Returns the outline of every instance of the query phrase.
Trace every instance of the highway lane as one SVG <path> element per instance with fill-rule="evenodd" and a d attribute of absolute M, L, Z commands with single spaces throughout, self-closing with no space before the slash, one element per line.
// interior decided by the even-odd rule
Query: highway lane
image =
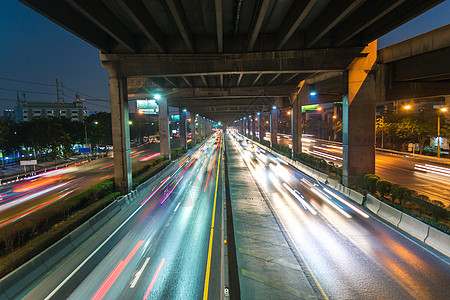
<path fill-rule="evenodd" d="M 206 290 L 211 299 L 219 299 L 221 294 L 220 287 L 221 230 L 222 182 L 220 143 L 215 143 L 215 136 L 195 153 L 189 152 L 189 159 L 182 161 L 176 171 L 168 177 L 161 178 L 149 195 L 143 195 L 136 220 L 126 235 L 90 274 L 86 274 L 85 280 L 70 295 L 69 299 L 136 299 L 140 298 L 163 299 L 195 299 L 202 298 Z M 26 299 L 45 298 L 63 278 L 44 279 L 32 290 L 23 297 Z"/>
<path fill-rule="evenodd" d="M 382 178 L 416 191 L 420 194 L 428 195 L 431 200 L 438 200 L 443 202 L 446 207 L 450 205 L 450 165 L 441 163 L 428 162 L 412 156 L 391 154 L 377 151 L 375 158 L 375 174 Z M 342 165 L 342 144 L 336 142 L 319 140 L 312 138 L 302 137 L 304 151 L 310 154 L 334 163 L 338 165 Z M 280 134 L 278 140 L 282 145 L 291 147 L 291 140 L 290 135 Z"/>
<path fill-rule="evenodd" d="M 262 189 L 273 210 L 283 225 L 296 249 L 308 266 L 327 297 L 331 299 L 447 299 L 450 292 L 450 266 L 448 258 L 441 259 L 424 247 L 408 238 L 364 211 L 357 205 L 348 201 L 334 192 L 319 185 L 296 170 L 275 157 L 249 146 L 246 142 L 243 147 L 239 143 L 234 145 L 239 148 L 256 181 Z"/>
<path fill-rule="evenodd" d="M 113 176 L 113 159 L 109 157 L 105 157 L 91 162 L 87 160 L 81 163 L 75 164 L 62 169 L 45 172 L 21 181 L 4 184 L 0 186 L 0 228 L 9 223 L 18 221 L 23 217 L 57 201 L 73 196 L 80 193 L 89 187 L 101 181 Z M 132 167 L 136 167 L 144 162 L 156 157 L 159 152 L 159 144 L 147 144 L 142 147 L 131 150 L 131 155 Z"/>

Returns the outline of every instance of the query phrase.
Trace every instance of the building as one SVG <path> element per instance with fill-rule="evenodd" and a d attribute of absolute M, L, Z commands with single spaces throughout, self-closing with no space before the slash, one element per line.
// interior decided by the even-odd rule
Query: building
<path fill-rule="evenodd" d="M 14 109 L 6 109 L 3 111 L 3 115 L 2 119 L 8 120 L 15 121 L 15 113 Z"/>
<path fill-rule="evenodd" d="M 14 110 L 15 116 L 15 120 L 17 123 L 30 121 L 34 118 L 43 117 L 56 117 L 57 115 L 58 104 L 54 102 L 30 102 L 23 100 L 18 100 L 16 108 Z M 60 111 L 60 116 L 68 119 L 72 121 L 82 121 L 87 115 L 87 110 L 83 107 L 83 103 L 79 102 L 75 102 L 71 103 L 59 103 Z"/>

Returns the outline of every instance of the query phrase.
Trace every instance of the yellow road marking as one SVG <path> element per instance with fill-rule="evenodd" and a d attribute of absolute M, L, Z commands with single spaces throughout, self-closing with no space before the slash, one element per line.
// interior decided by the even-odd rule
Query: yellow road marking
<path fill-rule="evenodd" d="M 215 213 L 216 204 L 217 196 L 218 182 L 219 176 L 220 164 L 222 143 L 221 142 L 220 145 L 218 163 L 217 173 L 216 180 L 215 193 L 213 207 L 212 218 L 210 236 L 209 247 L 208 251 L 207 266 L 205 279 L 204 290 L 203 299 L 208 299 L 208 293 L 210 276 L 211 260 L 212 255 L 213 235 L 214 231 Z"/>

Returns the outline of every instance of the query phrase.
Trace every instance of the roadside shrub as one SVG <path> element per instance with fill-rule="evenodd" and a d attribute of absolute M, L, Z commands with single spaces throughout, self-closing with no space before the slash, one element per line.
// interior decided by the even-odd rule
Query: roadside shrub
<path fill-rule="evenodd" d="M 288 147 L 282 145 L 276 144 L 274 145 L 273 145 L 272 149 L 277 152 L 290 158 L 292 154 L 292 150 Z"/>
<path fill-rule="evenodd" d="M 193 148 L 193 142 L 191 141 L 187 143 L 187 149 L 189 149 Z"/>
<path fill-rule="evenodd" d="M 265 140 L 261 140 L 260 143 L 265 146 L 268 147 L 270 147 L 270 142 Z"/>
<path fill-rule="evenodd" d="M 376 193 L 376 184 L 379 179 L 381 178 L 374 174 L 366 174 L 363 179 L 365 187 L 368 191 L 372 193 Z"/>
<path fill-rule="evenodd" d="M 386 195 L 390 194 L 392 184 L 390 181 L 381 179 L 379 180 L 377 180 L 375 186 L 376 184 L 376 189 L 380 194 L 383 198 Z M 370 183 L 370 180 L 369 181 Z"/>
<path fill-rule="evenodd" d="M 399 203 L 402 204 L 402 201 L 406 200 L 407 194 L 407 189 L 403 187 L 396 184 L 393 184 L 391 188 L 391 194 L 392 200 L 394 203 L 396 199 L 399 200 Z"/>

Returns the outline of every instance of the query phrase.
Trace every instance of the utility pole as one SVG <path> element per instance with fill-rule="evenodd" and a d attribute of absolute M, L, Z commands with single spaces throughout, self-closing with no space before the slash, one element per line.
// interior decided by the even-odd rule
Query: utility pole
<path fill-rule="evenodd" d="M 58 79 L 56 79 L 56 86 L 57 102 L 57 115 L 58 119 L 61 119 L 60 112 L 60 105 L 59 90 Z"/>

